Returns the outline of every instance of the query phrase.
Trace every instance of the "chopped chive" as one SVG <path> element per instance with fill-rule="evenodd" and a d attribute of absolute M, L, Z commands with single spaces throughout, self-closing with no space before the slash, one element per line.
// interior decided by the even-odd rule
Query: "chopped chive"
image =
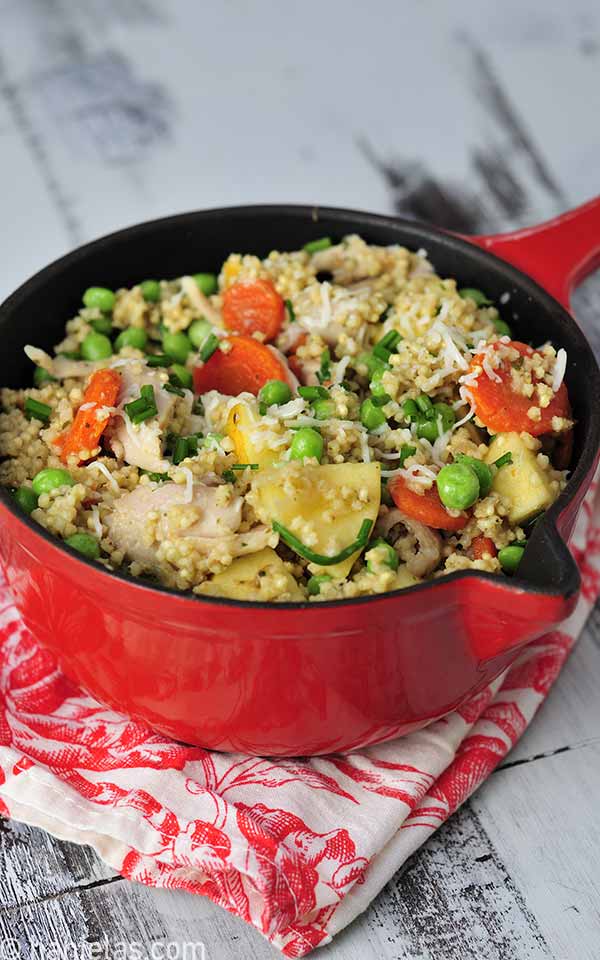
<path fill-rule="evenodd" d="M 403 467 L 405 462 L 408 458 L 416 453 L 416 447 L 407 444 L 403 444 L 400 449 L 400 454 L 399 463 L 400 467 Z"/>
<path fill-rule="evenodd" d="M 169 480 L 169 476 L 168 473 L 161 473 L 151 472 L 147 470 L 140 468 L 140 473 L 148 476 L 151 481 L 156 482 L 163 482 Z"/>
<path fill-rule="evenodd" d="M 163 384 L 163 389 L 167 392 L 181 397 L 185 397 L 185 391 L 181 388 L 170 382 L 166 382 L 168 383 Z"/>
<path fill-rule="evenodd" d="M 403 412 L 406 418 L 411 421 L 419 417 L 419 409 L 415 400 L 411 399 L 407 399 L 402 406 Z"/>
<path fill-rule="evenodd" d="M 382 361 L 387 364 L 391 356 L 391 351 L 389 350 L 380 343 L 379 343 L 373 347 L 372 353 L 375 358 Z"/>
<path fill-rule="evenodd" d="M 219 345 L 219 339 L 214 333 L 210 333 L 204 342 L 199 352 L 200 360 L 205 363 L 210 359 L 217 349 Z"/>
<path fill-rule="evenodd" d="M 432 402 L 429 397 L 425 395 L 420 395 L 422 396 L 417 397 L 415 401 L 418 410 L 425 414 L 429 413 L 433 410 L 433 406 Z"/>
<path fill-rule="evenodd" d="M 296 317 L 295 313 L 291 299 L 287 298 L 284 302 L 288 313 L 289 322 L 296 322 Z"/>
<path fill-rule="evenodd" d="M 377 345 L 393 352 L 395 348 L 402 338 L 400 334 L 395 330 L 389 330 L 379 342 Z"/>
<path fill-rule="evenodd" d="M 29 397 L 25 400 L 24 409 L 25 416 L 30 420 L 32 419 L 36 419 L 44 423 L 48 423 L 52 410 L 50 406 L 46 404 Z"/>
<path fill-rule="evenodd" d="M 300 386 L 298 389 L 298 393 L 300 397 L 311 402 L 318 399 L 328 399 L 329 395 L 327 389 L 321 386 Z"/>
<path fill-rule="evenodd" d="M 321 355 L 321 360 L 320 369 L 317 374 L 318 378 L 321 384 L 326 380 L 330 379 L 331 375 L 331 357 L 329 348 L 326 346 Z"/>
<path fill-rule="evenodd" d="M 259 401 L 259 414 L 262 416 L 266 415 L 268 408 L 267 404 L 263 401 Z"/>
<path fill-rule="evenodd" d="M 188 438 L 184 437 L 178 437 L 176 441 L 172 457 L 173 464 L 177 465 L 183 461 L 188 455 Z"/>
<path fill-rule="evenodd" d="M 513 463 L 512 452 L 508 451 L 497 459 L 494 464 L 498 470 L 502 467 Z"/>
<path fill-rule="evenodd" d="M 172 362 L 171 358 L 164 354 L 157 354 L 155 355 L 149 355 L 146 360 L 147 365 L 150 367 L 169 367 Z"/>
<path fill-rule="evenodd" d="M 332 244 L 331 238 L 327 237 L 323 237 L 306 243 L 303 248 L 307 253 L 312 254 L 329 248 Z"/>
<path fill-rule="evenodd" d="M 372 402 L 375 407 L 382 407 L 389 403 L 392 399 L 390 395 L 386 393 L 376 396 L 371 396 L 370 398 Z"/>
<path fill-rule="evenodd" d="M 199 416 L 204 414 L 204 409 L 202 401 L 200 397 L 197 397 L 194 401 L 192 408 L 192 414 Z"/>
<path fill-rule="evenodd" d="M 339 563 L 353 555 L 356 551 L 361 550 L 366 546 L 373 523 L 372 520 L 365 519 L 362 523 L 356 540 L 343 549 L 337 554 L 333 556 L 322 555 L 315 552 L 307 546 L 285 527 L 277 521 L 273 521 L 272 525 L 273 529 L 281 538 L 284 542 L 300 556 L 312 563 L 322 566 L 330 566 Z"/>
<path fill-rule="evenodd" d="M 249 468 L 252 470 L 259 470 L 259 464 L 255 463 L 240 463 L 232 465 L 231 469 L 235 471 L 241 471 Z"/>
<path fill-rule="evenodd" d="M 126 404 L 124 408 L 131 422 L 136 425 L 158 414 L 154 392 L 152 385 L 142 385 L 140 392 L 140 397 L 130 403 Z"/>
<path fill-rule="evenodd" d="M 230 469 L 224 470 L 222 475 L 226 482 L 231 484 L 235 483 L 236 479 L 234 472 Z"/>

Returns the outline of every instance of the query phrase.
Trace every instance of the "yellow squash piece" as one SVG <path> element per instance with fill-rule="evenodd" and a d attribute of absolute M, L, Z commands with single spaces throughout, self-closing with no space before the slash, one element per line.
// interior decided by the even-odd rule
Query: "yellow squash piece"
<path fill-rule="evenodd" d="M 261 429 L 261 418 L 251 408 L 247 403 L 240 403 L 233 406 L 229 414 L 226 426 L 226 434 L 234 444 L 236 454 L 240 463 L 257 463 L 261 467 L 268 467 L 279 459 L 285 447 L 271 449 L 266 445 L 269 432 L 281 432 L 280 428 L 272 427 Z"/>
<path fill-rule="evenodd" d="M 303 465 L 299 462 L 286 464 L 263 471 L 259 471 L 253 481 L 255 508 L 262 521 L 269 525 L 276 519 L 314 552 L 329 556 L 338 553 L 355 540 L 364 519 L 376 520 L 380 505 L 381 487 L 379 463 L 351 463 L 319 465 Z M 361 551 L 357 551 L 349 558 L 335 565 L 321 566 L 310 564 L 311 573 L 327 573 L 334 579 L 344 579 Z"/>
<path fill-rule="evenodd" d="M 209 595 L 241 600 L 261 601 L 265 602 L 274 600 L 301 601 L 305 599 L 303 592 L 276 552 L 270 548 L 265 548 L 259 552 L 236 559 L 226 570 L 200 585 L 198 592 Z"/>
<path fill-rule="evenodd" d="M 496 436 L 490 445 L 485 460 L 490 465 L 505 453 L 511 452 L 513 462 L 500 468 L 496 473 L 492 485 L 492 490 L 505 498 L 510 505 L 508 518 L 511 524 L 522 524 L 550 506 L 554 497 L 547 474 L 538 463 L 536 453 L 529 449 L 517 433 L 503 433 Z"/>

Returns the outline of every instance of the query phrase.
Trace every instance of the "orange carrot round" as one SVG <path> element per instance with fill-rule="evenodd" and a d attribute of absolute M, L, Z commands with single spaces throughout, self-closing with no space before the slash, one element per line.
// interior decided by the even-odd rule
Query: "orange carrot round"
<path fill-rule="evenodd" d="M 231 346 L 227 352 L 217 349 L 206 363 L 194 369 L 194 388 L 196 393 L 201 394 L 214 389 L 226 395 L 235 396 L 245 391 L 257 395 L 266 382 L 273 379 L 288 381 L 289 371 L 286 367 L 269 347 L 249 336 L 232 336 L 223 341 Z"/>
<path fill-rule="evenodd" d="M 532 420 L 527 413 L 530 407 L 538 405 L 534 398 L 529 398 L 515 391 L 512 386 L 510 361 L 506 360 L 494 370 L 500 381 L 489 377 L 483 369 L 477 378 L 476 382 L 469 386 L 468 390 L 472 397 L 478 419 L 490 430 L 495 433 L 514 432 L 527 432 L 535 437 L 552 431 L 552 417 L 569 417 L 570 409 L 567 388 L 563 382 L 547 407 L 540 407 L 541 419 L 537 421 Z M 513 340 L 509 345 L 523 356 L 532 356 L 536 352 L 527 345 Z M 477 366 L 482 367 L 483 355 L 477 354 L 471 364 L 472 372 Z"/>
<path fill-rule="evenodd" d="M 97 447 L 109 419 L 98 419 L 96 413 L 102 407 L 115 405 L 119 394 L 121 383 L 121 376 L 113 369 L 100 369 L 93 374 L 85 391 L 83 401 L 75 416 L 73 422 L 66 432 L 55 442 L 61 449 L 60 458 L 66 464 L 69 457 L 75 454 L 79 454 L 83 451 L 90 451 Z"/>
<path fill-rule="evenodd" d="M 417 493 L 410 489 L 403 477 L 398 476 L 389 481 L 388 486 L 389 493 L 399 510 L 407 516 L 420 522 L 429 527 L 451 531 L 457 531 L 461 529 L 467 524 L 469 517 L 463 513 L 457 517 L 453 516 L 446 510 L 441 501 L 435 484 L 422 494 Z"/>
<path fill-rule="evenodd" d="M 284 320 L 285 306 L 284 301 L 270 281 L 261 279 L 251 282 L 238 282 L 227 288 L 223 295 L 222 314 L 225 326 L 231 331 L 244 335 L 250 335 L 257 332 L 263 334 L 266 341 L 273 341 L 280 331 Z"/>
<path fill-rule="evenodd" d="M 486 554 L 492 557 L 497 556 L 497 549 L 492 539 L 481 535 L 473 539 L 471 546 L 474 559 L 482 559 Z"/>

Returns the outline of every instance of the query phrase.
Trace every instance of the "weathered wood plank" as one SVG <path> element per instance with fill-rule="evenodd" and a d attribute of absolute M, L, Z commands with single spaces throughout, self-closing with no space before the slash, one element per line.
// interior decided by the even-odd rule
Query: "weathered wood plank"
<path fill-rule="evenodd" d="M 527 895 L 527 902 L 555 956 L 565 960 L 596 960 L 600 955 L 600 874 L 598 869 L 599 835 L 597 824 L 598 798 L 600 794 L 600 744 L 595 744 L 500 772 L 490 779 L 473 799 L 472 804 L 486 832 L 499 851 L 513 881 Z"/>

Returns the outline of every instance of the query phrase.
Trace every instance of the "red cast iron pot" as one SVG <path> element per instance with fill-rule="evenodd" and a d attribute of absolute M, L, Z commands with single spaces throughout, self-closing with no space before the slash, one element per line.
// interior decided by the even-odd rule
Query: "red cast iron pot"
<path fill-rule="evenodd" d="M 47 348 L 62 338 L 63 322 L 77 311 L 82 290 L 91 285 L 128 286 L 147 276 L 174 276 L 218 267 L 232 249 L 265 255 L 270 249 L 295 249 L 316 236 L 361 233 L 369 242 L 426 249 L 439 274 L 456 277 L 460 285 L 481 288 L 497 302 L 510 298 L 501 309 L 519 339 L 537 344 L 549 339 L 568 351 L 567 382 L 577 422 L 572 476 L 563 494 L 536 526 L 517 577 L 510 579 L 469 571 L 382 596 L 319 604 L 257 604 L 195 597 L 152 586 L 123 574 L 111 574 L 68 549 L 21 513 L 5 490 L 0 497 L 0 552 L 18 606 L 31 633 L 56 654 L 65 673 L 100 700 L 180 740 L 220 750 L 272 755 L 306 755 L 349 750 L 411 731 L 452 710 L 498 675 L 528 642 L 558 624 L 574 609 L 580 576 L 565 544 L 597 462 L 600 439 L 600 375 L 589 345 L 566 309 L 571 286 L 595 265 L 600 253 L 600 199 L 540 227 L 498 237 L 458 238 L 422 224 L 350 211 L 294 206 L 243 207 L 182 215 L 130 228 L 80 248 L 34 276 L 0 307 L 0 384 L 15 386 L 30 384 L 32 370 L 22 351 L 28 341 Z"/>

